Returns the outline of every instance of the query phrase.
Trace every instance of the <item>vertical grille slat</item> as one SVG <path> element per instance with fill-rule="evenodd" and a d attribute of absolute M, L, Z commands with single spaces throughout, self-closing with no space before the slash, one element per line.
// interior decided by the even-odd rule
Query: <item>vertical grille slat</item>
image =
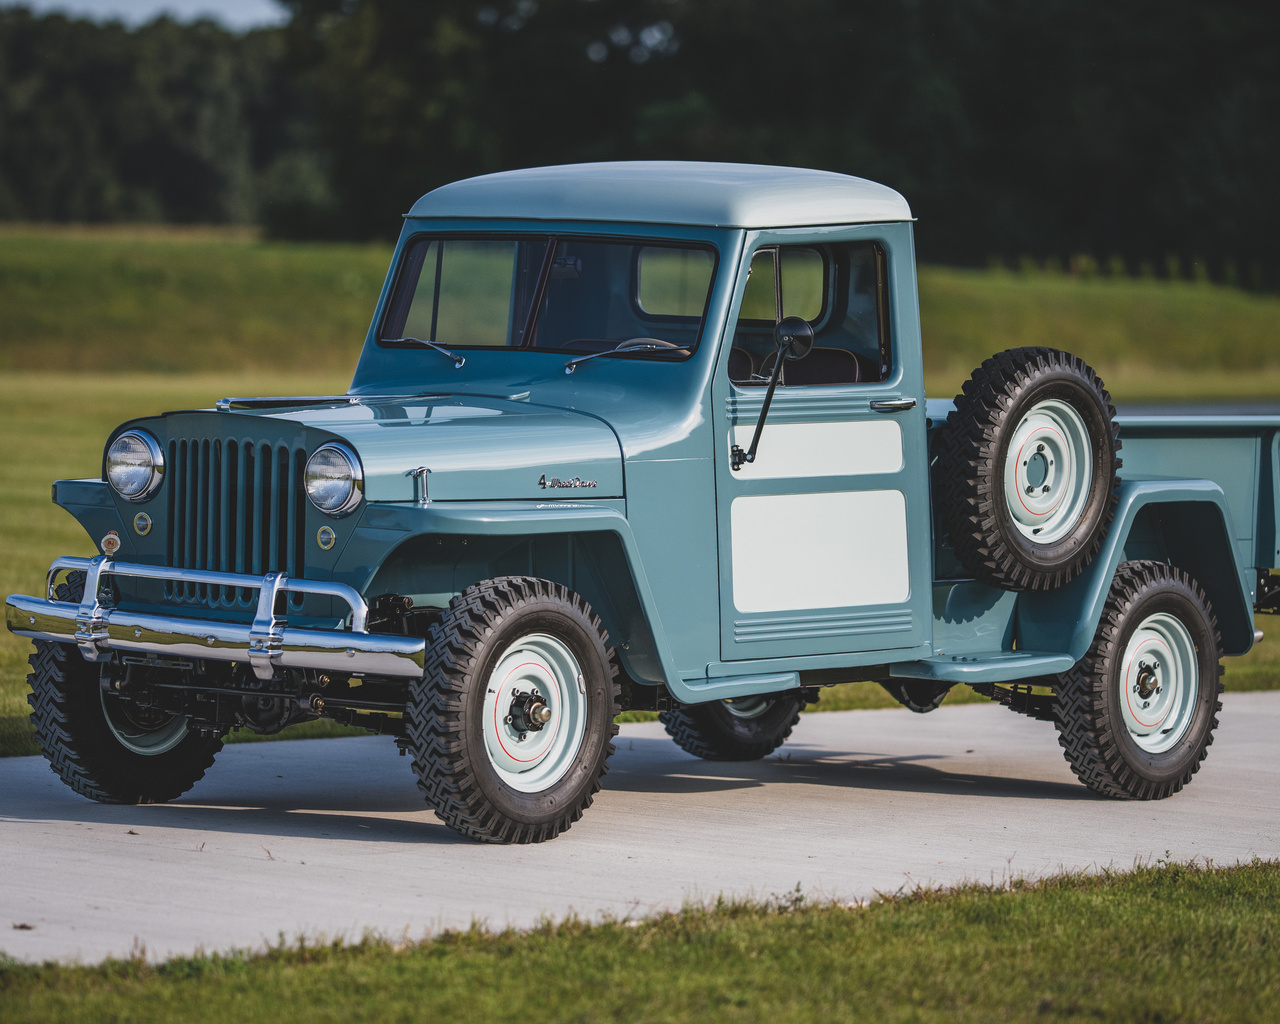
<path fill-rule="evenodd" d="M 281 518 L 281 490 L 280 449 L 269 449 L 270 473 L 271 484 L 270 489 L 270 505 L 267 515 L 269 526 L 268 564 L 274 568 L 280 565 L 281 546 L 280 542 Z"/>
<path fill-rule="evenodd" d="M 197 507 L 197 498 L 195 483 L 198 467 L 192 463 L 198 463 L 198 442 L 189 442 L 187 446 L 187 459 L 184 468 L 184 491 L 185 499 L 182 518 L 184 530 L 183 567 L 194 568 L 195 554 L 195 539 L 194 518 Z M 194 597 L 194 585 L 184 584 L 184 596 Z"/>
<path fill-rule="evenodd" d="M 249 562 L 252 575 L 262 575 L 264 491 L 264 456 L 265 446 L 261 449 L 251 449 L 253 456 L 252 473 L 252 513 L 250 517 L 252 525 L 252 548 Z"/>
<path fill-rule="evenodd" d="M 170 439 L 167 447 L 171 485 L 168 491 L 169 534 L 166 553 L 169 566 L 262 575 L 272 571 L 300 577 L 305 574 L 305 539 L 301 536 L 305 520 L 303 479 L 306 451 L 286 443 L 194 437 Z M 167 598 L 215 607 L 251 607 L 257 598 L 256 590 L 200 584 L 165 584 Z M 302 596 L 290 594 L 290 605 L 298 605 Z"/>

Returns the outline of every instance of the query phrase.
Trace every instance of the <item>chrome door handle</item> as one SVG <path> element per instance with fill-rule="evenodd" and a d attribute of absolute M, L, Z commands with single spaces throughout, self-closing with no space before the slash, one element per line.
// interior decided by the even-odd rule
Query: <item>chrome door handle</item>
<path fill-rule="evenodd" d="M 881 412 L 897 412 L 913 409 L 917 403 L 914 398 L 897 398 L 893 399 L 872 400 L 869 404 L 871 410 Z"/>

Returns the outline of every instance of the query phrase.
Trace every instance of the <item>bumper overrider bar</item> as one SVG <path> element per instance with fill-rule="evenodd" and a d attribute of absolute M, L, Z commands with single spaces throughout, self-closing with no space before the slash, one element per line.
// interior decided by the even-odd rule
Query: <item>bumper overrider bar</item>
<path fill-rule="evenodd" d="M 418 677 L 423 671 L 425 639 L 365 632 L 369 608 L 356 589 L 341 583 L 288 578 L 282 572 L 258 576 L 117 562 L 105 555 L 90 559 L 67 557 L 57 559 L 49 568 L 45 599 L 16 594 L 6 598 L 6 624 L 11 633 L 35 639 L 76 643 L 87 660 L 98 661 L 117 651 L 247 663 L 259 679 L 270 680 L 280 668 L 310 669 L 364 675 Z M 104 576 L 111 575 L 258 590 L 256 614 L 251 624 L 143 613 L 104 606 L 99 599 Z M 280 596 L 288 592 L 325 595 L 343 600 L 351 609 L 350 630 L 321 630 L 290 627 L 275 611 Z M 79 604 L 54 600 L 54 587 L 58 574 L 65 570 L 86 572 L 84 595 Z"/>

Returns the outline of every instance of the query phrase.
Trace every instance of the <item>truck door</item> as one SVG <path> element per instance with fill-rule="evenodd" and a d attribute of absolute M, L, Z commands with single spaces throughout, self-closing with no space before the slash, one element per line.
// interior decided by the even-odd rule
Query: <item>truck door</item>
<path fill-rule="evenodd" d="M 780 233 L 749 238 L 738 276 L 746 275 L 732 335 L 724 339 L 713 386 L 713 407 L 717 422 L 716 471 L 722 661 L 865 652 L 920 650 L 931 640 L 930 519 L 924 395 L 910 225 L 901 224 L 837 230 L 802 244 Z M 786 361 L 752 462 L 732 469 L 732 447 L 750 448 L 776 358 L 773 326 L 784 316 L 801 316 L 814 327 L 814 349 L 802 360 Z M 872 663 L 879 659 L 869 654 L 852 662 Z"/>

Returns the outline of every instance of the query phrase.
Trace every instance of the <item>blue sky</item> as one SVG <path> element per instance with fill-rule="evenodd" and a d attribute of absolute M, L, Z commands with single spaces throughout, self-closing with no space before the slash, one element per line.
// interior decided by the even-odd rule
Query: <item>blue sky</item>
<path fill-rule="evenodd" d="M 15 0 L 0 0 L 0 7 L 26 6 L 37 13 L 59 12 L 100 21 L 115 19 L 132 26 L 146 22 L 163 13 L 180 20 L 189 21 L 201 17 L 212 17 L 232 29 L 244 29 L 279 23 L 285 20 L 285 11 L 273 0 Z"/>

